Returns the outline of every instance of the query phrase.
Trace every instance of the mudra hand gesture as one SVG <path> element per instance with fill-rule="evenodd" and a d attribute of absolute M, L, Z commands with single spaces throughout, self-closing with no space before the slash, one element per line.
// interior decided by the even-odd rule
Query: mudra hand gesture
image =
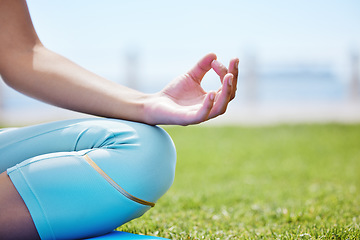
<path fill-rule="evenodd" d="M 189 72 L 178 77 L 169 84 L 161 91 L 151 97 L 146 106 L 147 116 L 146 122 L 152 124 L 169 124 L 186 125 L 199 123 L 218 116 L 225 113 L 228 104 L 235 96 L 238 73 L 238 59 L 236 58 L 231 60 L 228 69 L 218 61 L 216 55 L 212 53 L 202 58 Z M 219 77 L 222 85 L 216 92 L 214 91 L 207 92 L 201 87 L 201 83 L 206 73 L 212 69 L 215 71 Z"/>

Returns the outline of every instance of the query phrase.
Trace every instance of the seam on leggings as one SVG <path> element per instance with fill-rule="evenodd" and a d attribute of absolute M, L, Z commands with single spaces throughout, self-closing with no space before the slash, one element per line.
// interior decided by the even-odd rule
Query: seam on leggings
<path fill-rule="evenodd" d="M 31 164 L 42 161 L 49 159 L 51 159 L 55 157 L 51 155 L 47 156 L 49 157 L 44 157 L 36 159 L 32 159 L 38 157 L 38 156 L 33 157 L 26 160 L 15 165 L 15 167 L 21 169 L 19 168 L 25 167 Z M 62 152 L 64 153 L 64 155 L 61 155 L 61 157 L 74 156 L 73 154 L 65 154 L 66 152 Z M 52 154 L 50 153 L 45 153 L 43 155 Z M 63 153 L 61 152 L 54 152 L 55 154 L 59 153 Z M 41 156 L 43 156 L 42 155 L 38 155 Z M 54 156 L 57 157 L 59 156 Z"/>
<path fill-rule="evenodd" d="M 85 154 L 83 156 L 87 163 L 95 170 L 111 185 L 124 196 L 127 198 L 140 204 L 149 206 L 154 207 L 155 205 L 155 203 L 149 202 L 145 200 L 143 200 L 132 195 L 125 190 L 121 187 L 102 170 L 89 156 Z"/>

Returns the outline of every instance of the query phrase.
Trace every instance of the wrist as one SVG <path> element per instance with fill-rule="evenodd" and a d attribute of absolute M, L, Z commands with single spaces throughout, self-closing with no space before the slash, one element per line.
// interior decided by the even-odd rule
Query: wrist
<path fill-rule="evenodd" d="M 161 123 L 157 120 L 159 115 L 155 110 L 157 101 L 159 101 L 159 93 L 154 93 L 152 94 L 145 94 L 142 99 L 141 104 L 142 112 L 142 116 L 143 122 L 147 124 L 152 125 L 160 124 Z"/>

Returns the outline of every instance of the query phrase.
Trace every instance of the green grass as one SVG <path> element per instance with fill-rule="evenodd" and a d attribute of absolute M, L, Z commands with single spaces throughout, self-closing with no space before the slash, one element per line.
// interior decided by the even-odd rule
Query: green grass
<path fill-rule="evenodd" d="M 178 127 L 166 128 L 173 138 L 177 148 L 178 158 L 175 181 L 171 189 L 157 203 L 156 207 L 140 218 L 121 226 L 118 230 L 164 237 L 172 239 L 360 239 L 360 125 L 347 125 L 328 124 L 324 125 L 307 125 L 260 127 Z"/>

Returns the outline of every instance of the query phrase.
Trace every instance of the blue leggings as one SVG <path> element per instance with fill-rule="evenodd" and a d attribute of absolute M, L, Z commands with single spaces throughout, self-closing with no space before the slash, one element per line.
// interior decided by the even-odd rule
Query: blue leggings
<path fill-rule="evenodd" d="M 41 239 L 74 239 L 102 235 L 127 222 L 142 215 L 152 207 L 155 203 L 170 187 L 174 179 L 176 156 L 174 145 L 168 134 L 161 128 L 133 122 L 118 120 L 96 118 L 92 119 L 68 120 L 20 128 L 0 130 L 0 172 L 6 171 L 28 208 Z"/>

